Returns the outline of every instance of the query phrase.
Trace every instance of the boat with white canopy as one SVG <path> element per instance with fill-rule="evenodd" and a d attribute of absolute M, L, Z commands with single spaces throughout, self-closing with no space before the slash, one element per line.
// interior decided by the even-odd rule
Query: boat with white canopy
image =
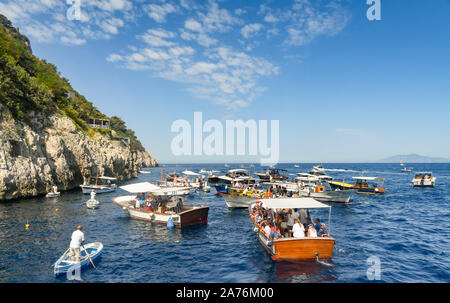
<path fill-rule="evenodd" d="M 166 225 L 171 220 L 175 227 L 179 228 L 192 225 L 204 223 L 208 223 L 208 215 L 209 207 L 205 206 L 196 206 L 184 204 L 184 199 L 177 193 L 185 189 L 175 187 L 163 188 L 148 182 L 142 182 L 119 187 L 133 195 L 118 196 L 111 200 L 118 205 L 132 218 L 151 222 Z"/>
<path fill-rule="evenodd" d="M 250 216 L 255 225 L 255 231 L 260 242 L 269 254 L 272 259 L 277 261 L 286 260 L 292 261 L 297 260 L 331 259 L 333 254 L 335 239 L 330 236 L 331 225 L 331 206 L 322 203 L 312 198 L 276 198 L 272 199 L 268 199 L 253 203 L 249 207 Z M 273 213 L 272 218 L 277 218 L 281 209 L 287 209 L 291 210 L 300 209 L 305 209 L 328 210 L 328 231 L 321 236 L 317 236 L 296 235 L 296 237 L 290 236 L 283 236 L 276 238 L 272 233 L 267 235 L 260 221 L 259 211 L 268 211 Z"/>

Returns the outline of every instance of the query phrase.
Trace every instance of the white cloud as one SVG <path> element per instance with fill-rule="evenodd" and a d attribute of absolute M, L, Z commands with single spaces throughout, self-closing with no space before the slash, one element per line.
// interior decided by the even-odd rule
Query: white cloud
<path fill-rule="evenodd" d="M 167 14 L 176 12 L 177 8 L 173 5 L 170 3 L 166 3 L 161 5 L 153 4 L 147 5 L 145 8 L 148 14 L 148 16 L 157 22 L 161 23 L 166 21 L 166 16 Z"/>
<path fill-rule="evenodd" d="M 84 45 L 88 40 L 103 39 L 108 39 L 113 35 L 117 35 L 121 27 L 125 27 L 125 20 L 130 21 L 133 15 L 131 12 L 134 8 L 132 2 L 128 0 L 81 0 L 81 20 L 74 20 L 72 21 L 67 18 L 67 11 L 72 4 L 67 4 L 66 1 L 58 0 L 6 0 L 0 4 L 0 12 L 8 17 L 15 25 L 19 27 L 22 33 L 28 36 L 32 40 L 44 43 L 53 43 L 57 42 L 69 45 Z"/>
<path fill-rule="evenodd" d="M 197 21 L 191 18 L 185 21 L 185 28 L 190 30 L 200 32 L 202 29 L 202 25 Z"/>
<path fill-rule="evenodd" d="M 247 11 L 243 9 L 239 8 L 234 10 L 234 14 L 238 15 L 239 16 L 240 16 L 247 13 Z"/>
<path fill-rule="evenodd" d="M 262 24 L 256 23 L 254 24 L 249 24 L 244 26 L 241 30 L 241 34 L 247 39 L 258 32 L 263 28 Z"/>
<path fill-rule="evenodd" d="M 269 23 L 275 23 L 279 21 L 280 20 L 271 13 L 269 13 L 264 17 L 264 21 L 268 22 Z"/>
<path fill-rule="evenodd" d="M 335 35 L 343 30 L 347 24 L 350 18 L 349 14 L 342 7 L 337 4 L 332 3 L 322 7 L 315 6 L 307 0 L 295 0 L 290 17 L 291 23 L 287 25 L 288 38 L 285 42 L 290 45 L 299 46 L 306 44 L 310 42 L 317 37 L 321 35 L 327 36 L 331 36 Z"/>

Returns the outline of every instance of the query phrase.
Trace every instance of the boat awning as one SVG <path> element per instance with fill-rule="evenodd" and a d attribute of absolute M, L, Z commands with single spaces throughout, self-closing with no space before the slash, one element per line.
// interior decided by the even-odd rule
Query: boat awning
<path fill-rule="evenodd" d="M 151 192 L 156 191 L 161 189 L 160 187 L 151 183 L 147 182 L 141 182 L 143 183 L 138 183 L 122 186 L 120 186 L 120 188 L 128 192 L 133 193 L 140 193 Z"/>
<path fill-rule="evenodd" d="M 328 208 L 332 207 L 323 203 L 319 202 L 312 198 L 306 197 L 304 198 L 282 198 L 266 199 L 262 200 L 262 206 L 266 208 L 276 209 L 285 208 Z"/>
<path fill-rule="evenodd" d="M 380 177 L 353 177 L 353 179 L 358 180 L 365 180 L 369 181 L 378 180 L 384 180 L 384 178 Z"/>
<path fill-rule="evenodd" d="M 248 171 L 244 169 L 233 169 L 228 171 L 229 173 L 242 172 L 246 173 Z"/>
<path fill-rule="evenodd" d="M 194 176 L 198 176 L 201 174 L 190 171 L 186 171 L 188 170 L 181 172 L 186 175 Z"/>
<path fill-rule="evenodd" d="M 220 176 L 217 178 L 229 181 L 232 181 L 233 179 L 227 176 Z"/>

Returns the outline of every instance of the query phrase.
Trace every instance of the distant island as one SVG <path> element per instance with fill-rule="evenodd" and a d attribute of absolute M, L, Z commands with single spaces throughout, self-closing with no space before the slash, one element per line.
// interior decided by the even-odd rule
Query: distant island
<path fill-rule="evenodd" d="M 450 159 L 447 158 L 433 157 L 424 156 L 416 154 L 410 154 L 408 155 L 398 155 L 390 157 L 376 161 L 376 162 L 389 163 L 405 162 L 406 163 L 446 163 L 450 162 Z"/>

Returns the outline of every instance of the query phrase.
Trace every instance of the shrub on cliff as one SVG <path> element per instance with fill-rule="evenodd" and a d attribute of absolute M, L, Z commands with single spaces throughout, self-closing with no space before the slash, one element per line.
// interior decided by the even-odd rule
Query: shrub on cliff
<path fill-rule="evenodd" d="M 72 88 L 69 81 L 60 75 L 55 65 L 39 59 L 32 55 L 28 38 L 20 34 L 19 30 L 4 16 L 0 14 L 0 102 L 6 106 L 16 120 L 29 123 L 26 113 L 30 111 L 41 112 L 47 115 L 58 112 L 70 118 L 81 132 L 87 135 L 91 135 L 93 131 L 102 132 L 97 129 L 89 129 L 86 124 L 87 118 L 95 118 L 110 119 L 102 113 L 90 102 Z M 111 128 L 121 136 L 130 138 L 131 149 L 144 150 L 144 149 L 132 130 L 127 129 L 125 124 L 119 117 L 112 117 Z M 68 97 L 69 92 L 75 93 L 72 97 Z"/>

